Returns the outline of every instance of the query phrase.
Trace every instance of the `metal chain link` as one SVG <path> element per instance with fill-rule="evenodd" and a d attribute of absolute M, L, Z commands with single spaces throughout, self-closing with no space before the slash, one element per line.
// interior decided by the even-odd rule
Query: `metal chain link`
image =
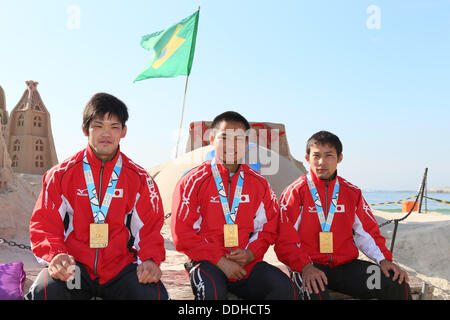
<path fill-rule="evenodd" d="M 395 221 L 395 219 L 390 220 L 386 221 L 378 226 L 380 228 L 384 227 L 384 226 L 389 224 Z"/>
<path fill-rule="evenodd" d="M 31 246 L 28 246 L 23 244 L 19 244 L 14 241 L 5 239 L 0 237 L 0 244 L 2 244 L 4 243 L 8 245 L 13 247 L 16 246 L 21 249 L 27 250 L 31 250 Z"/>

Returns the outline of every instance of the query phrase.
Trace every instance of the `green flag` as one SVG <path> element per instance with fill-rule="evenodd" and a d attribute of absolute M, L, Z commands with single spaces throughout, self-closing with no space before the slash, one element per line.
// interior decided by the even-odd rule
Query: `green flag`
<path fill-rule="evenodd" d="M 143 36 L 141 42 L 141 46 L 145 49 L 154 51 L 152 58 L 145 68 L 137 77 L 134 82 L 150 78 L 167 77 L 173 77 L 181 75 L 189 75 L 191 70 L 194 55 L 199 15 L 199 11 L 188 17 L 164 30 Z"/>

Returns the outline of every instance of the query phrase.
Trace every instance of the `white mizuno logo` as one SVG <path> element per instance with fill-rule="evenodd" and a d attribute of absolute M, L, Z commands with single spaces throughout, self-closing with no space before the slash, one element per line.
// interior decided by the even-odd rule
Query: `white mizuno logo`
<path fill-rule="evenodd" d="M 211 196 L 210 203 L 220 203 L 219 198 L 221 197 L 219 196 Z"/>
<path fill-rule="evenodd" d="M 88 192 L 87 189 L 77 189 L 77 196 L 88 196 Z"/>

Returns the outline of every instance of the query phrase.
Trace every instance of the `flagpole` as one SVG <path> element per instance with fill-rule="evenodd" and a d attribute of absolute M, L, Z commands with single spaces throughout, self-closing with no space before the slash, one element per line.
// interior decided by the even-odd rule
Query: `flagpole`
<path fill-rule="evenodd" d="M 176 148 L 176 153 L 175 158 L 179 157 L 178 156 L 179 145 L 181 136 L 182 127 L 184 115 L 185 104 L 187 89 L 189 77 L 189 73 L 186 77 L 185 87 L 184 94 L 182 109 L 180 123 L 178 133 Z M 198 6 L 198 11 L 200 11 L 200 6 Z"/>
<path fill-rule="evenodd" d="M 176 147 L 176 154 L 175 158 L 179 157 L 178 156 L 179 143 L 180 141 L 182 126 L 183 122 L 185 105 L 186 95 L 188 83 L 189 75 L 187 75 L 185 85 L 184 95 L 182 109 L 180 123 L 178 133 L 178 135 Z"/>

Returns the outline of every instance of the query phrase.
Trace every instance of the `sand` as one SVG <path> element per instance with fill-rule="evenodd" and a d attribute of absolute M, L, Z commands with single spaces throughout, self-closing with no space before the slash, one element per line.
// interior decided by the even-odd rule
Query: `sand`
<path fill-rule="evenodd" d="M 443 299 L 450 300 L 450 215 L 442 214 L 435 212 L 424 214 L 414 213 L 399 224 L 394 249 L 394 260 L 412 276 L 419 278 L 434 286 L 433 299 Z M 0 194 L 0 237 L 29 245 L 28 223 L 36 199 L 39 177 L 17 177 L 16 185 L 8 191 Z M 187 261 L 186 257 L 175 250 L 171 239 L 170 226 L 170 219 L 166 219 L 161 233 L 165 239 L 166 259 L 161 266 L 163 273 L 162 280 L 165 284 L 172 299 L 194 299 L 183 264 Z M 0 263 L 6 263 L 16 261 L 23 261 L 28 276 L 32 279 L 41 268 L 30 251 L 21 249 L 4 244 L 0 244 Z M 404 214 L 373 211 L 380 224 L 388 219 L 400 218 Z M 285 270 L 271 247 L 263 259 Z M 380 230 L 385 237 L 389 248 L 395 223 L 391 223 Z M 31 284 L 28 280 L 27 287 Z"/>
<path fill-rule="evenodd" d="M 413 212 L 407 219 L 399 223 L 393 251 L 394 262 L 399 263 L 408 273 L 421 279 L 433 285 L 435 288 L 434 297 L 449 300 L 450 298 L 450 215 L 442 214 L 437 212 L 421 213 Z M 381 223 L 387 220 L 396 219 L 403 217 L 403 213 L 390 213 L 379 211 L 375 211 L 374 213 L 378 222 Z M 387 239 L 388 248 L 390 248 L 394 226 L 394 222 L 381 228 L 382 235 Z"/>

